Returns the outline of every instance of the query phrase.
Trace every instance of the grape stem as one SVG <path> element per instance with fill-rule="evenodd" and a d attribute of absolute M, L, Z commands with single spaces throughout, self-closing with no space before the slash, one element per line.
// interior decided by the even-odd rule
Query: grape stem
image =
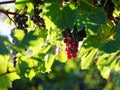
<path fill-rule="evenodd" d="M 18 14 L 15 12 L 8 12 L 10 11 L 0 9 L 0 12 L 3 13 L 8 16 L 9 14 L 14 15 Z"/>
<path fill-rule="evenodd" d="M 0 13 L 4 13 L 12 22 L 16 25 L 13 19 L 11 18 L 10 18 L 9 14 L 13 15 L 17 15 L 17 13 L 15 12 L 8 12 L 10 11 L 0 9 Z"/>
<path fill-rule="evenodd" d="M 11 1 L 6 1 L 0 2 L 0 4 L 6 4 L 15 3 L 15 0 Z"/>

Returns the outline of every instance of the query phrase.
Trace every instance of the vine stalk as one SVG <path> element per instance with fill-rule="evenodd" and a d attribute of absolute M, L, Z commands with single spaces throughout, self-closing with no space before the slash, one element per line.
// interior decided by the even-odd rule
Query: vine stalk
<path fill-rule="evenodd" d="M 11 17 L 10 18 L 9 14 L 13 15 L 17 15 L 17 13 L 15 12 L 8 12 L 10 11 L 0 9 L 0 13 L 4 13 L 15 25 L 15 23 Z"/>
<path fill-rule="evenodd" d="M 4 1 L 0 2 L 0 4 L 8 4 L 15 3 L 15 0 L 11 1 Z"/>

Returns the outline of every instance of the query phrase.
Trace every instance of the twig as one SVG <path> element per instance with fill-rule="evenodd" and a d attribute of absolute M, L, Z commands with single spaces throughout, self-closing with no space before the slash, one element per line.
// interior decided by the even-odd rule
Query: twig
<path fill-rule="evenodd" d="M 8 1 L 0 2 L 0 4 L 8 4 L 15 3 L 15 0 L 13 1 Z"/>
<path fill-rule="evenodd" d="M 5 14 L 12 22 L 16 25 L 12 18 L 10 18 L 9 14 L 13 15 L 17 15 L 17 13 L 15 12 L 8 12 L 10 11 L 0 9 L 0 12 Z"/>
<path fill-rule="evenodd" d="M 14 12 L 8 12 L 10 11 L 0 9 L 0 12 L 5 14 L 6 15 L 11 14 L 12 15 L 16 15 L 18 13 Z"/>

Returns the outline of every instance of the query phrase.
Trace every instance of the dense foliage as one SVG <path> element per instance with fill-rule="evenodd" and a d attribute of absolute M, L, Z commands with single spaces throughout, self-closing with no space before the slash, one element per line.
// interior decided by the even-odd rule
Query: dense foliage
<path fill-rule="evenodd" d="M 15 0 L 14 2 L 16 6 L 15 10 L 11 10 L 9 11 L 4 9 L 0 9 L 0 12 L 8 16 L 7 23 L 16 27 L 11 30 L 11 36 L 14 41 L 10 42 L 7 37 L 0 35 L 0 90 L 7 90 L 9 87 L 9 90 L 55 90 L 120 90 L 120 73 L 119 75 L 120 67 L 120 22 L 119 24 L 120 18 L 119 14 L 120 6 L 120 0 Z"/>

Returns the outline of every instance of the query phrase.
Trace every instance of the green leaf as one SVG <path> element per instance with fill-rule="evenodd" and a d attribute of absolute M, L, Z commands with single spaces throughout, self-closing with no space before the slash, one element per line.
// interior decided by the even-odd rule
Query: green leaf
<path fill-rule="evenodd" d="M 117 56 L 117 51 L 116 53 L 112 53 L 110 54 L 104 53 L 103 55 L 99 56 L 97 62 L 97 66 L 100 71 L 100 72 L 104 79 L 105 77 L 107 79 L 109 77 L 111 70 L 115 70 L 117 63 L 114 62 L 116 62 L 115 59 L 116 54 Z"/>
<path fill-rule="evenodd" d="M 15 71 L 9 71 L 12 73 L 6 74 L 6 76 L 9 80 L 13 81 L 17 79 L 20 79 L 20 77 L 17 73 L 17 70 L 13 70 Z"/>
<path fill-rule="evenodd" d="M 101 74 L 103 78 L 108 79 L 108 78 L 110 75 L 111 70 L 109 66 L 106 66 L 102 67 L 98 66 L 98 70 L 99 69 Z"/>
<path fill-rule="evenodd" d="M 55 59 L 55 55 L 49 54 L 48 55 L 48 56 L 45 60 L 45 62 L 46 72 L 50 72 L 51 70 L 52 65 Z"/>
<path fill-rule="evenodd" d="M 78 55 L 81 59 L 82 57 L 82 61 L 81 64 L 82 62 L 82 67 L 85 68 L 89 68 L 90 64 L 92 64 L 93 61 L 97 52 L 99 47 L 101 46 L 99 45 L 103 45 L 102 44 L 100 36 L 94 35 L 95 36 L 90 36 L 85 39 L 85 41 L 84 41 L 79 54 Z"/>
<path fill-rule="evenodd" d="M 27 12 L 31 14 L 30 15 L 34 13 L 32 11 L 34 10 L 34 6 L 32 2 L 30 2 L 28 3 L 27 4 L 28 7 Z"/>
<path fill-rule="evenodd" d="M 56 2 L 53 3 L 47 6 L 45 11 L 44 15 L 46 15 L 46 17 L 50 19 L 49 22 L 46 22 L 46 25 L 50 25 L 49 24 L 51 20 L 58 28 L 62 29 L 67 27 L 72 28 L 75 21 L 76 16 L 76 12 L 77 13 L 75 9 L 73 9 L 69 6 L 66 6 L 62 8 L 60 8 L 60 3 Z M 53 26 L 52 28 L 54 28 Z"/>
<path fill-rule="evenodd" d="M 4 55 L 0 55 L 0 74 L 5 73 L 7 71 L 7 67 L 9 58 L 7 55 L 3 56 Z"/>
<path fill-rule="evenodd" d="M 11 87 L 12 87 L 12 83 L 9 79 L 4 76 L 0 77 L 0 90 L 9 90 L 6 88 Z"/>
<path fill-rule="evenodd" d="M 0 90 L 9 90 L 6 88 L 11 88 L 12 86 L 12 81 L 18 79 L 19 79 L 19 77 L 16 73 L 17 72 L 6 74 L 2 76 L 0 76 Z"/>
<path fill-rule="evenodd" d="M 78 4 L 78 9 L 82 14 L 86 14 L 87 13 L 92 12 L 92 11 L 95 7 L 92 5 L 90 0 L 80 0 L 79 3 L 81 4 Z"/>
<path fill-rule="evenodd" d="M 19 29 L 16 29 L 13 35 L 13 36 L 16 41 L 21 42 L 24 38 L 25 34 L 23 30 Z"/>
<path fill-rule="evenodd" d="M 16 0 L 15 6 L 16 4 L 16 9 L 20 10 L 24 8 L 27 3 L 31 1 L 29 0 Z"/>
<path fill-rule="evenodd" d="M 61 62 L 66 62 L 67 58 L 67 56 L 65 50 L 61 50 L 61 51 L 57 53 L 59 53 L 56 58 L 58 60 Z"/>
<path fill-rule="evenodd" d="M 3 43 L 6 41 L 8 41 L 8 38 L 5 36 L 0 35 L 0 54 L 4 54 L 4 55 L 9 53 L 5 44 Z"/>
<path fill-rule="evenodd" d="M 113 80 L 114 80 L 117 87 L 120 87 L 120 76 L 118 75 L 116 76 L 115 76 Z"/>
<path fill-rule="evenodd" d="M 23 51 L 22 48 L 20 48 L 14 45 L 10 42 L 8 41 L 4 41 L 4 44 L 9 47 L 13 49 L 15 51 L 21 51 L 19 52 Z"/>
<path fill-rule="evenodd" d="M 16 72 L 16 70 L 12 71 L 8 69 L 11 68 L 9 66 L 10 62 L 9 61 L 10 57 L 7 55 L 2 56 L 4 55 L 0 55 L 0 90 L 7 90 L 8 87 L 12 87 L 12 81 L 18 79 L 19 79 L 19 77 Z M 8 72 L 8 70 L 9 70 L 9 71 Z"/>
<path fill-rule="evenodd" d="M 106 16 L 104 10 L 102 9 L 96 8 L 98 9 L 96 9 L 93 11 L 89 13 L 83 14 L 84 13 L 80 14 L 82 13 L 78 13 L 77 18 L 77 25 L 79 30 L 85 26 L 86 24 L 88 29 L 89 30 L 93 32 L 93 33 L 97 33 L 98 29 L 100 26 L 101 25 L 105 24 Z M 101 18 L 103 19 L 100 19 Z"/>
<path fill-rule="evenodd" d="M 118 25 L 114 28 L 116 29 L 116 33 L 115 37 L 116 41 L 119 41 L 120 43 L 119 37 L 120 39 L 120 25 Z"/>
<path fill-rule="evenodd" d="M 120 50 L 120 49 L 119 45 L 120 47 L 120 42 L 118 41 L 110 40 L 112 41 L 108 41 L 105 45 L 100 48 L 100 50 L 101 50 L 107 53 L 112 53 L 117 51 Z"/>
<path fill-rule="evenodd" d="M 20 61 L 19 59 L 18 68 L 18 75 L 21 75 L 19 76 L 23 78 L 23 79 L 27 77 L 25 75 L 29 69 L 28 63 L 22 60 L 24 59 L 22 57 Z M 24 60 L 26 60 L 25 58 Z"/>
<path fill-rule="evenodd" d="M 27 75 L 30 79 L 31 81 L 32 79 L 35 75 L 36 73 L 34 69 L 32 69 L 28 72 L 30 73 Z"/>
<path fill-rule="evenodd" d="M 81 68 L 84 69 L 89 69 L 90 67 L 93 63 L 94 58 L 98 50 L 94 48 L 92 48 L 86 55 L 81 58 L 82 59 L 81 64 Z"/>

